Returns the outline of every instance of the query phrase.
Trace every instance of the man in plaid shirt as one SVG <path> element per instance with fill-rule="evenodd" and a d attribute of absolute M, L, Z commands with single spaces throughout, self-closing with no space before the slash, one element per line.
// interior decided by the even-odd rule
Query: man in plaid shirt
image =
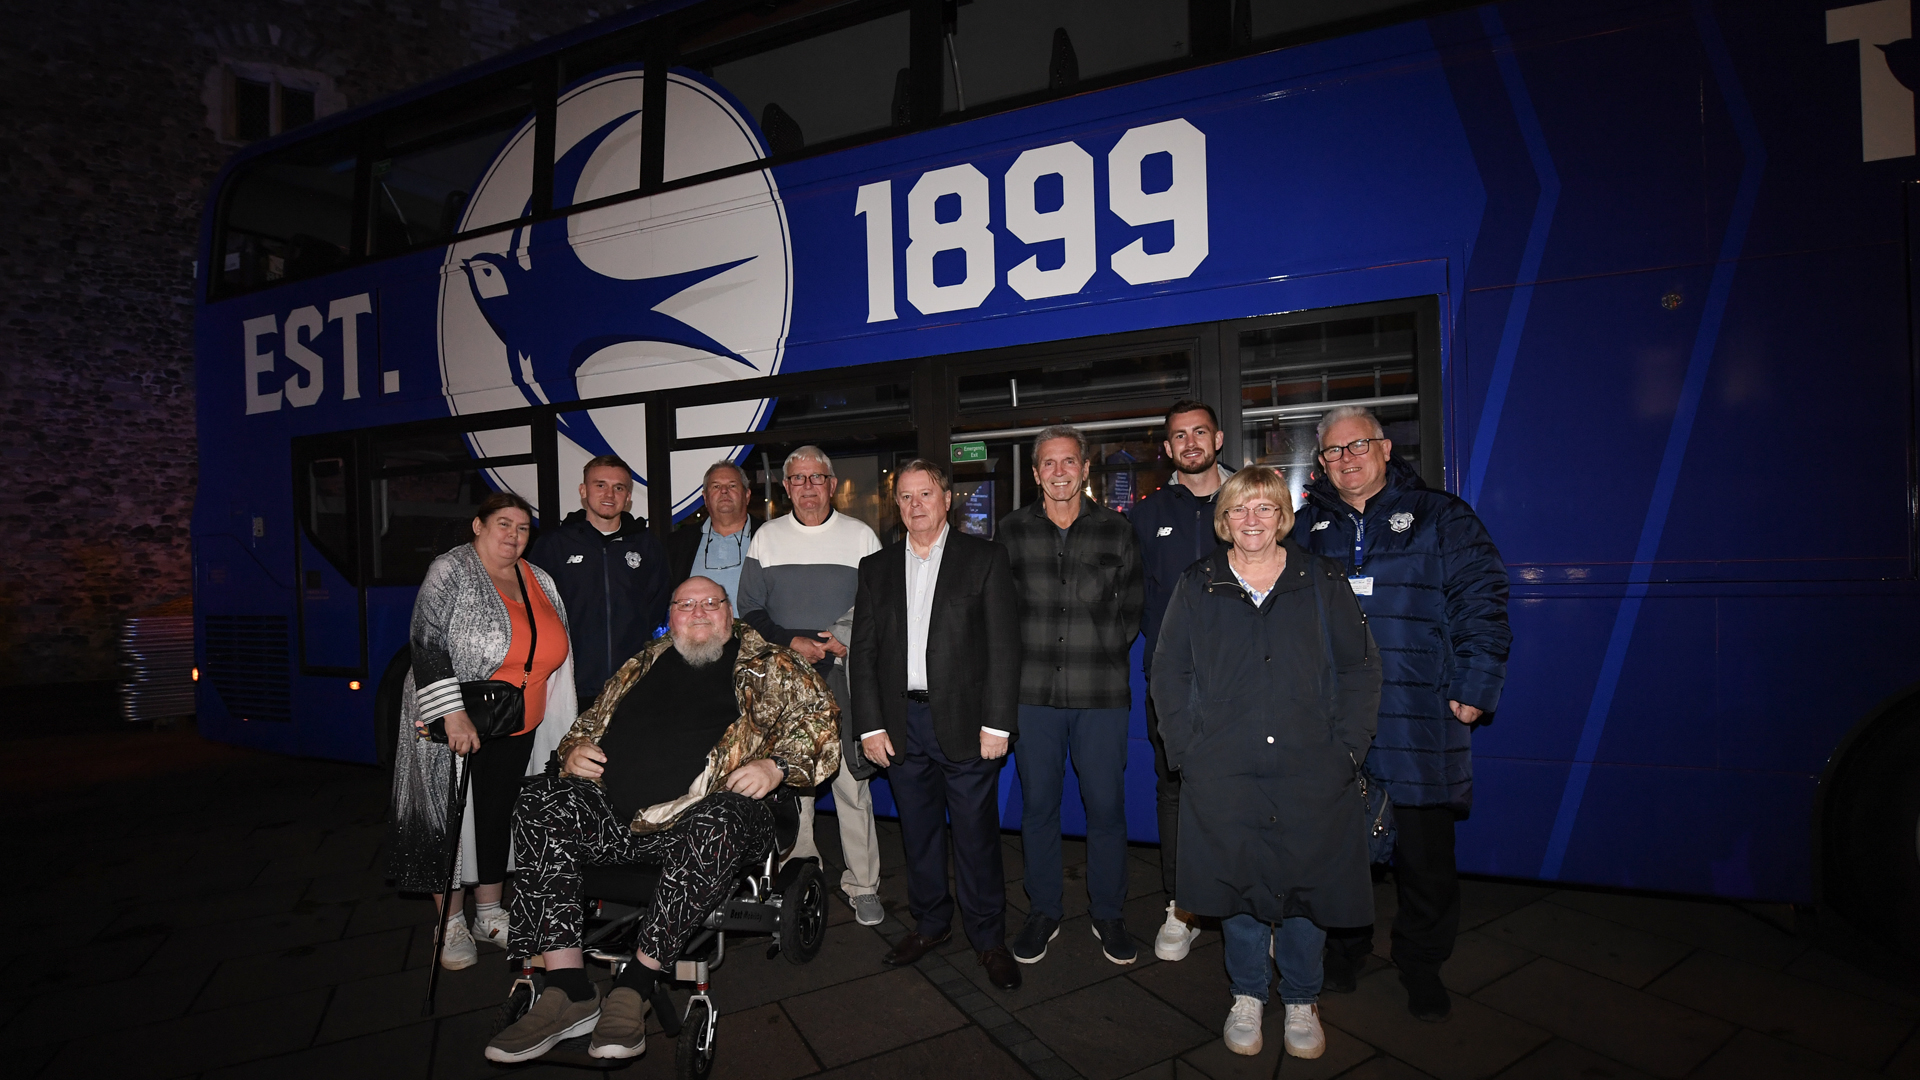
<path fill-rule="evenodd" d="M 1087 818 L 1087 880 L 1093 928 L 1107 958 L 1117 964 L 1133 964 L 1137 953 L 1121 919 L 1127 888 L 1124 778 L 1131 707 L 1129 649 L 1139 631 L 1143 602 L 1142 563 L 1134 530 L 1126 518 L 1085 494 L 1091 465 L 1087 440 L 1076 428 L 1054 425 L 1037 434 L 1033 452 L 1034 479 L 1043 497 L 1001 519 L 996 536 L 1009 550 L 1019 608 L 1023 654 L 1016 763 L 1023 790 L 1024 881 L 1031 912 L 1011 951 L 1020 963 L 1042 960 L 1063 916 L 1060 816 L 1066 760 L 1071 751 Z"/>

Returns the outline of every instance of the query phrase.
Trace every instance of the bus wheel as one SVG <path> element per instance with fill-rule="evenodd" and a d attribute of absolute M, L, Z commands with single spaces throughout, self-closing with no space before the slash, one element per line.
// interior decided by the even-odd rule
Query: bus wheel
<path fill-rule="evenodd" d="M 404 683 L 411 666 L 411 644 L 401 647 L 388 664 L 377 687 L 374 705 L 374 741 L 378 762 L 384 767 L 391 767 L 395 758 L 401 713 Z"/>
<path fill-rule="evenodd" d="M 1920 922 L 1912 917 L 1920 908 L 1920 699 L 1896 707 L 1857 736 L 1830 774 L 1822 826 L 1823 901 L 1838 910 L 1859 928 L 1916 959 L 1920 959 Z"/>

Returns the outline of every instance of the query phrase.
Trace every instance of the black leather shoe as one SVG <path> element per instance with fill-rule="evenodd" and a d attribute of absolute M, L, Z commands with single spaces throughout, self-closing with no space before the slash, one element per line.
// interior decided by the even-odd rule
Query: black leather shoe
<path fill-rule="evenodd" d="M 1007 991 L 1016 990 L 1021 986 L 1022 978 L 1018 965 L 1007 948 L 1002 946 L 978 953 L 978 961 L 986 970 L 990 982 L 995 988 Z"/>
<path fill-rule="evenodd" d="M 1445 1021 L 1450 1015 L 1451 1009 L 1450 997 L 1436 970 L 1423 968 L 1404 968 L 1400 969 L 1400 979 L 1408 994 L 1408 1010 L 1416 1019 L 1429 1022 Z"/>
<path fill-rule="evenodd" d="M 911 932 L 899 941 L 883 958 L 883 963 L 893 966 L 905 966 L 912 965 L 927 954 L 950 940 L 951 930 L 936 939 L 931 939 L 920 935 L 916 932 Z"/>

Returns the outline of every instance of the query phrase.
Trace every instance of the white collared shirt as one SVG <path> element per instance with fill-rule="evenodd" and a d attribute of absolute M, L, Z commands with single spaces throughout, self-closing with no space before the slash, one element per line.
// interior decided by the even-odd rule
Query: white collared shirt
<path fill-rule="evenodd" d="M 931 611 L 944 550 L 951 526 L 943 524 L 942 530 L 923 559 L 915 552 L 911 539 L 907 540 L 905 555 L 905 581 L 907 608 L 907 690 L 929 690 L 926 657 Z M 1008 732 L 983 726 L 981 730 L 1003 738 L 1008 737 Z M 881 728 L 862 733 L 861 738 L 865 739 L 885 729 Z"/>

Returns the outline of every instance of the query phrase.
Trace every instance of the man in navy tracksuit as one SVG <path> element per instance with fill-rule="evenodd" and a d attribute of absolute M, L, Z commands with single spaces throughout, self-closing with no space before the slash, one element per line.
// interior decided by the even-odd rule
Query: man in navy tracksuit
<path fill-rule="evenodd" d="M 1170 482 L 1142 499 L 1130 512 L 1143 563 L 1144 607 L 1142 615 L 1143 663 L 1150 672 L 1160 629 L 1173 590 L 1182 573 L 1195 562 L 1212 553 L 1220 543 L 1212 527 L 1215 497 L 1229 471 L 1216 461 L 1224 436 L 1212 407 L 1191 399 L 1175 402 L 1166 415 L 1164 451 L 1176 470 Z M 1180 776 L 1168 764 L 1151 695 L 1147 699 L 1147 726 L 1154 753 L 1163 885 L 1170 898 L 1166 919 L 1155 938 L 1154 952 L 1161 960 L 1184 959 L 1199 932 L 1188 913 L 1178 907 L 1175 875 Z"/>
<path fill-rule="evenodd" d="M 655 629 L 664 623 L 671 591 L 668 555 L 642 519 L 630 516 L 633 482 L 631 469 L 618 457 L 603 454 L 587 463 L 579 490 L 583 509 L 567 516 L 555 529 L 543 529 L 526 557 L 553 578 L 566 608 L 579 708 L 584 711 L 619 667 L 652 640 Z"/>
<path fill-rule="evenodd" d="M 1291 535 L 1306 550 L 1343 562 L 1385 661 L 1378 730 L 1364 767 L 1383 786 L 1394 807 L 1397 835 L 1393 864 L 1398 902 L 1392 933 L 1392 955 L 1416 1018 L 1439 1021 L 1450 1013 L 1450 1000 L 1438 974 L 1451 954 L 1460 919 L 1460 897 L 1454 851 L 1455 822 L 1471 809 L 1471 726 L 1497 709 L 1512 637 L 1507 614 L 1508 580 L 1503 560 L 1481 521 L 1464 499 L 1427 487 L 1410 464 L 1390 457 L 1392 447 L 1376 417 L 1363 407 L 1346 406 L 1329 411 L 1318 426 L 1319 466 Z M 1356 964 L 1371 950 L 1371 929 L 1329 935 L 1325 980 L 1328 989 L 1353 990 Z"/>

